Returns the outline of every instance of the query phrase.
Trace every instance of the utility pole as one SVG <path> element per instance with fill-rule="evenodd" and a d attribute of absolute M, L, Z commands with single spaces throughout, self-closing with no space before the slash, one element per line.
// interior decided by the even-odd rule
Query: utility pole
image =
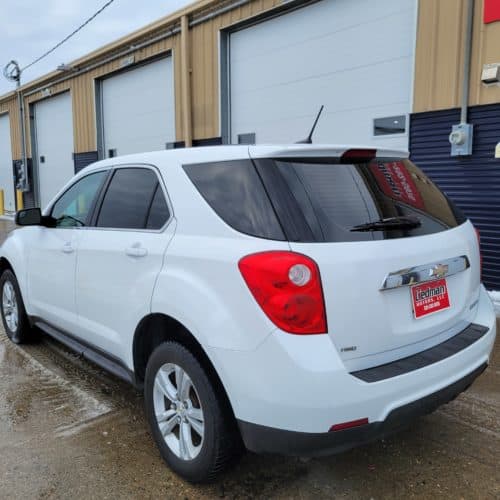
<path fill-rule="evenodd" d="M 20 134 L 21 134 L 22 152 L 21 164 L 17 170 L 16 189 L 22 191 L 28 191 L 27 160 L 27 153 L 25 131 L 25 120 L 24 101 L 21 89 L 21 77 L 22 71 L 17 61 L 12 60 L 4 67 L 3 72 L 4 75 L 8 80 L 16 82 L 16 90 L 18 102 Z"/>

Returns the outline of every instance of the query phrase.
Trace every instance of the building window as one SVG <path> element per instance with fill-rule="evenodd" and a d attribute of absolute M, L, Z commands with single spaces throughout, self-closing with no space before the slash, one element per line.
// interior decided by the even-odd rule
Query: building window
<path fill-rule="evenodd" d="M 406 115 L 401 115 L 399 116 L 395 116 L 379 118 L 374 119 L 374 130 L 373 132 L 374 136 L 381 136 L 398 134 L 402 134 L 406 133 Z"/>

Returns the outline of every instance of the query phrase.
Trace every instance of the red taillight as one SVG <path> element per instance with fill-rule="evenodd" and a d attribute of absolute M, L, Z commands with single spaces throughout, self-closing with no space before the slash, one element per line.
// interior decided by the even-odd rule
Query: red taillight
<path fill-rule="evenodd" d="M 246 256 L 239 261 L 239 268 L 246 283 L 257 302 L 264 312 L 274 324 L 284 331 L 295 334 L 318 334 L 327 332 L 324 301 L 319 271 L 315 262 L 309 258 L 301 254 L 285 251 L 269 251 Z"/>
<path fill-rule="evenodd" d="M 478 229 L 476 228 L 474 228 L 475 230 L 478 244 L 480 257 L 480 275 L 482 278 L 482 257 L 480 245 L 480 233 Z"/>

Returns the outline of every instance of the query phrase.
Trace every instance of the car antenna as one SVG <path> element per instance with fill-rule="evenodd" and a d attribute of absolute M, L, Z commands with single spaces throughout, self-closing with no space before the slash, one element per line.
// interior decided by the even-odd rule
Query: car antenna
<path fill-rule="evenodd" d="M 306 139 L 296 142 L 296 144 L 312 144 L 312 137 L 321 114 L 324 108 L 324 105 L 321 105 L 321 106 L 314 122 L 310 132 Z"/>

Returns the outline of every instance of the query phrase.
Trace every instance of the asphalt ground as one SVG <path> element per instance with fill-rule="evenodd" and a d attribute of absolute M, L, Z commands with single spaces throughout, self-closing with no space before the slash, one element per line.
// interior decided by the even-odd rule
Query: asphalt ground
<path fill-rule="evenodd" d="M 212 498 L 427 498 L 479 499 L 500 498 L 500 348 L 497 342 L 490 366 L 468 391 L 434 413 L 415 422 L 406 430 L 387 439 L 331 457 L 310 460 L 247 454 L 214 485 L 192 486 L 173 474 L 162 461 L 149 433 L 143 413 L 142 395 L 124 383 L 68 351 L 65 347 L 46 337 L 34 345 L 18 346 L 11 343 L 0 328 L 0 499 L 23 498 L 177 498 L 185 499 Z M 0 220 L 0 235 L 9 229 L 9 224 Z"/>

